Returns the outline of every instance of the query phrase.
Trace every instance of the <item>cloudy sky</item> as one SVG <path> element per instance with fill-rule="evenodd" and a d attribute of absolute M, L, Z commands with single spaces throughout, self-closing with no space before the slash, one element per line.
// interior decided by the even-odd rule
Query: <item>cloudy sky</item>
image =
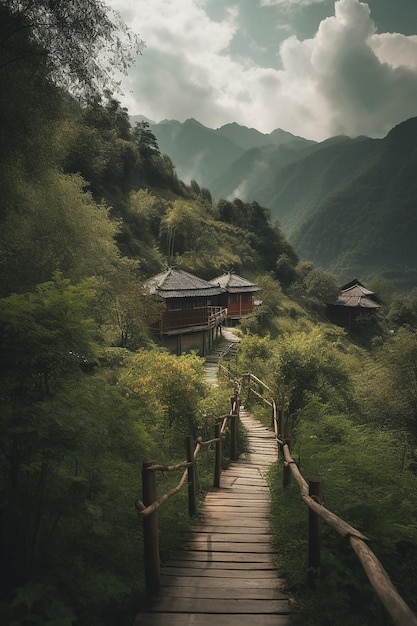
<path fill-rule="evenodd" d="M 131 115 L 140 114 L 158 122 L 164 119 L 185 120 L 191 116 L 212 129 L 233 121 L 266 132 L 279 128 L 304 137 L 319 140 L 338 134 L 382 137 L 396 124 L 417 114 L 417 0 L 411 0 L 304 0 L 106 0 L 107 4 L 119 11 L 126 22 L 146 43 L 145 50 L 122 83 L 124 95 L 119 98 Z"/>

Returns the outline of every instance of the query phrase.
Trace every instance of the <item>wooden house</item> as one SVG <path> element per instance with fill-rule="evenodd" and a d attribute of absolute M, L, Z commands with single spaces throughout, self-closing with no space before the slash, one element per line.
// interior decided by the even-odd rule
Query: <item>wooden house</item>
<path fill-rule="evenodd" d="M 232 272 L 226 273 L 209 281 L 213 285 L 219 285 L 222 289 L 222 293 L 219 300 L 221 306 L 227 309 L 227 320 L 232 323 L 240 319 L 244 316 L 254 312 L 256 308 L 254 294 L 261 289 L 257 285 L 242 277 Z"/>
<path fill-rule="evenodd" d="M 357 324 L 361 317 L 363 320 L 364 314 L 374 314 L 382 307 L 375 293 L 368 289 L 356 279 L 342 286 L 337 299 L 334 303 L 327 304 L 327 316 L 331 322 L 348 329 Z"/>
<path fill-rule="evenodd" d="M 159 318 L 152 324 L 151 328 L 158 333 L 164 344 L 170 351 L 178 355 L 188 348 L 196 348 L 203 356 L 210 352 L 214 341 L 221 332 L 221 326 L 225 322 L 227 314 L 226 308 L 221 304 L 219 299 L 223 291 L 219 284 L 208 282 L 196 276 L 175 267 L 169 267 L 168 269 L 151 278 L 146 282 L 146 286 L 150 293 L 163 299 L 165 306 Z"/>

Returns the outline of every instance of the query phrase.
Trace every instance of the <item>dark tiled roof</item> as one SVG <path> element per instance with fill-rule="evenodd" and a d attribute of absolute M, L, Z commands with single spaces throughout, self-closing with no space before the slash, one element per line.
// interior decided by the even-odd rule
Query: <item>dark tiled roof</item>
<path fill-rule="evenodd" d="M 255 292 L 260 290 L 260 287 L 253 283 L 237 275 L 232 272 L 229 272 L 215 278 L 210 281 L 211 284 L 218 284 L 226 291 L 230 293 L 234 293 Z"/>
<path fill-rule="evenodd" d="M 338 306 L 344 306 L 348 307 L 372 309 L 381 308 L 381 306 L 377 301 L 375 294 L 371 291 L 363 286 L 358 280 L 355 279 L 342 287 L 335 305 Z"/>
<path fill-rule="evenodd" d="M 146 284 L 151 294 L 157 294 L 164 298 L 191 297 L 210 297 L 222 293 L 220 286 L 204 280 L 194 275 L 174 267 L 171 267 L 166 270 L 149 279 Z"/>

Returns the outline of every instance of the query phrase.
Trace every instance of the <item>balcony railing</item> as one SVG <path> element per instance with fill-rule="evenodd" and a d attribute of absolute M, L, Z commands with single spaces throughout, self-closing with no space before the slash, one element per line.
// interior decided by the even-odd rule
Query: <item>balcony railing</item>
<path fill-rule="evenodd" d="M 161 332 L 165 332 L 173 330 L 179 330 L 185 328 L 203 326 L 211 328 L 221 324 L 227 317 L 227 308 L 216 306 L 209 306 L 187 310 L 168 310 L 164 311 L 160 320 L 155 324 L 151 326 L 158 328 Z"/>

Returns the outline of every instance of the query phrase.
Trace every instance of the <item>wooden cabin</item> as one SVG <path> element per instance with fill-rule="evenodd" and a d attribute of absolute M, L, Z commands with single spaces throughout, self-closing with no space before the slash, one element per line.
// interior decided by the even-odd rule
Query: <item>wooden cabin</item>
<path fill-rule="evenodd" d="M 209 281 L 213 285 L 219 285 L 222 289 L 222 293 L 219 301 L 222 307 L 227 308 L 227 320 L 232 323 L 240 319 L 244 316 L 254 312 L 256 308 L 254 297 L 255 293 L 260 290 L 260 287 L 246 279 L 232 272 L 226 273 Z"/>
<path fill-rule="evenodd" d="M 221 328 L 227 317 L 227 309 L 219 302 L 223 291 L 219 284 L 208 282 L 194 275 L 174 267 L 168 269 L 149 279 L 145 284 L 150 293 L 163 299 L 165 307 L 159 318 L 151 325 L 152 329 L 158 333 L 164 344 L 170 351 L 178 355 L 190 348 L 195 348 L 204 356 L 211 351 L 214 341 L 221 332 Z"/>
<path fill-rule="evenodd" d="M 337 299 L 334 303 L 327 304 L 327 316 L 330 321 L 342 327 L 349 329 L 358 324 L 359 319 L 364 317 L 364 314 L 374 314 L 382 307 L 375 293 L 368 289 L 356 279 L 342 286 Z"/>

